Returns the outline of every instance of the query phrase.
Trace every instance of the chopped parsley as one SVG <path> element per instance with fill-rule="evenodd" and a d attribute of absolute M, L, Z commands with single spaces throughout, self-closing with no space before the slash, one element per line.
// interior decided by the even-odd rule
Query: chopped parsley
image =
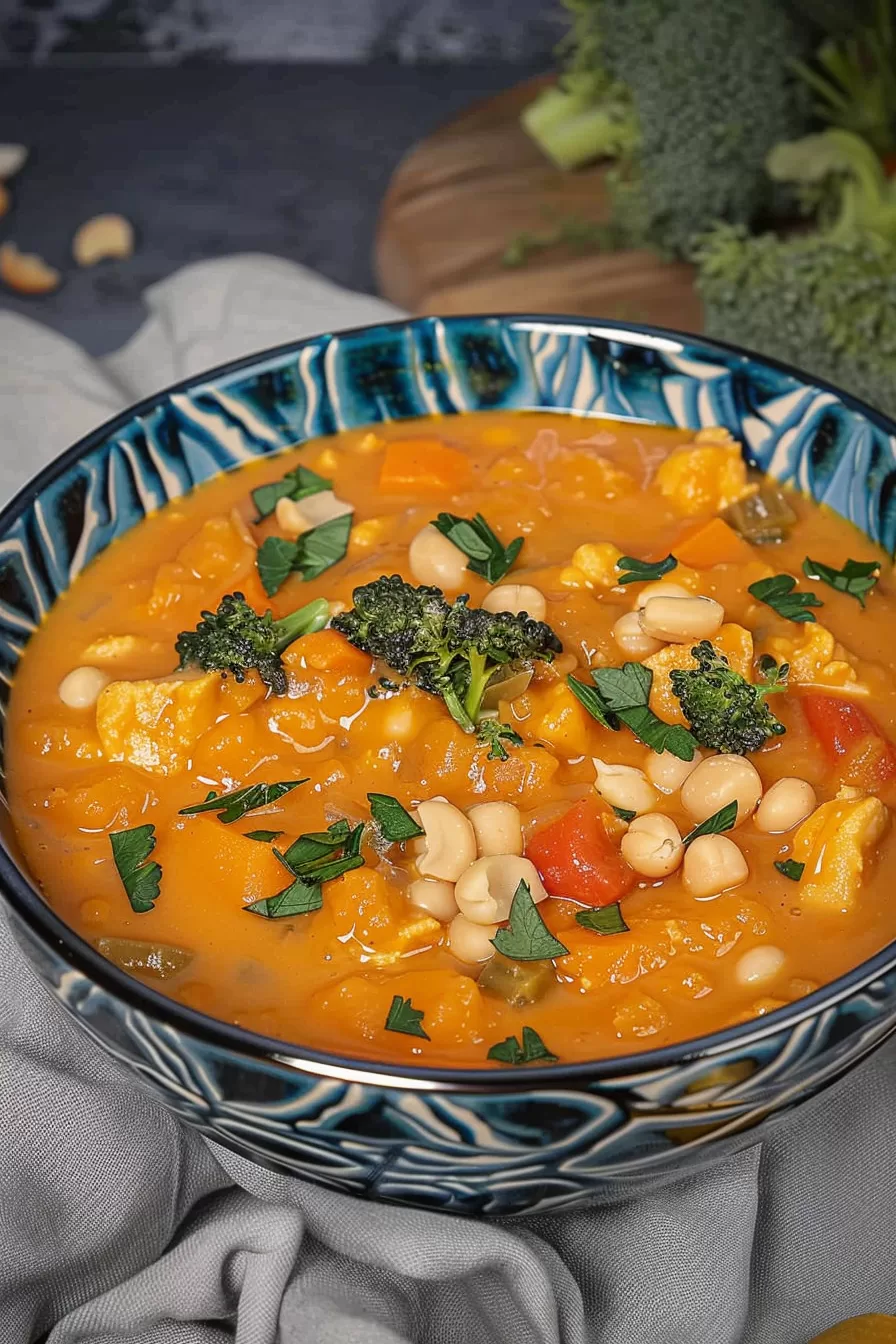
<path fill-rule="evenodd" d="M 683 838 L 683 843 L 686 848 L 700 836 L 718 834 L 731 830 L 737 823 L 738 805 L 736 800 L 732 800 L 698 825 Z"/>
<path fill-rule="evenodd" d="M 747 591 L 759 601 L 769 606 L 784 619 L 797 623 L 811 623 L 817 620 L 810 608 L 818 608 L 824 605 L 814 593 L 796 591 L 796 579 L 788 575 L 778 574 L 758 581 L 750 585 Z"/>
<path fill-rule="evenodd" d="M 155 825 L 148 823 L 135 828 L 111 833 L 109 837 L 114 861 L 132 908 L 136 913 L 146 913 L 153 909 L 160 892 L 161 866 L 155 861 L 149 861 L 155 846 Z"/>
<path fill-rule="evenodd" d="M 555 1061 L 559 1058 L 548 1049 L 536 1031 L 532 1027 L 524 1026 L 521 1033 L 522 1042 L 515 1036 L 510 1036 L 492 1046 L 487 1053 L 487 1058 L 500 1063 L 516 1066 L 530 1063 Z"/>
<path fill-rule="evenodd" d="M 800 881 L 806 864 L 790 859 L 775 862 L 774 866 L 782 875 L 791 880 L 796 881 Z"/>
<path fill-rule="evenodd" d="M 610 935 L 629 931 L 629 927 L 624 920 L 619 903 L 596 908 L 578 911 L 575 917 L 577 924 L 584 928 L 602 935 Z"/>
<path fill-rule="evenodd" d="M 180 810 L 179 815 L 191 815 L 209 812 L 218 812 L 220 821 L 228 825 L 240 819 L 250 812 L 272 804 L 308 779 L 267 783 L 256 783 L 231 792 L 218 795 L 212 791 L 203 802 Z M 270 832 L 272 838 L 282 832 Z"/>
<path fill-rule="evenodd" d="M 628 662 L 620 668 L 592 668 L 593 687 L 569 675 L 566 680 L 569 688 L 590 714 L 606 728 L 616 731 L 623 722 L 638 739 L 658 753 L 668 751 L 680 759 L 692 760 L 696 750 L 696 743 L 691 733 L 681 725 L 668 725 L 649 708 L 649 698 L 653 675 L 652 671 L 639 663 Z"/>
<path fill-rule="evenodd" d="M 512 746 L 522 746 L 523 738 L 509 725 L 492 718 L 486 718 L 481 721 L 477 730 L 477 738 L 479 742 L 488 746 L 487 760 L 508 760 L 508 752 L 504 744 L 508 743 Z"/>
<path fill-rule="evenodd" d="M 307 884 L 316 885 L 336 878 L 349 871 L 363 866 L 364 860 L 360 852 L 364 823 L 359 823 L 351 828 L 346 820 L 342 819 L 329 826 L 325 832 L 308 833 L 301 836 L 284 852 L 274 849 L 274 854 L 292 874 Z"/>
<path fill-rule="evenodd" d="M 523 544 L 523 537 L 517 537 L 505 547 L 482 515 L 478 513 L 470 520 L 443 511 L 431 524 L 468 557 L 468 569 L 484 578 L 494 585 L 508 573 L 518 556 Z"/>
<path fill-rule="evenodd" d="M 424 1017 L 424 1011 L 414 1008 L 410 998 L 404 998 L 400 995 L 394 995 L 385 1022 L 385 1029 L 391 1031 L 421 1038 L 426 1040 L 430 1039 L 422 1024 Z"/>
<path fill-rule="evenodd" d="M 379 832 L 384 839 L 392 843 L 399 843 L 425 835 L 424 831 L 399 801 L 390 795 L 378 793 L 368 793 L 368 799 L 373 820 Z"/>
<path fill-rule="evenodd" d="M 866 595 L 873 589 L 880 577 L 880 563 L 876 561 L 864 562 L 848 559 L 840 570 L 807 557 L 803 560 L 803 571 L 808 578 L 820 580 L 837 591 L 843 592 L 855 598 L 864 609 Z"/>
<path fill-rule="evenodd" d="M 548 929 L 532 897 L 530 888 L 525 881 L 520 881 L 512 900 L 507 926 L 499 928 L 492 942 L 496 949 L 510 960 L 519 961 L 545 960 L 567 954 L 568 950 Z"/>
<path fill-rule="evenodd" d="M 636 582 L 655 581 L 674 570 L 678 564 L 678 560 L 670 553 L 665 559 L 655 562 L 644 561 L 628 556 L 622 556 L 616 564 L 616 568 L 622 573 L 618 581 L 621 586 Z"/>
<path fill-rule="evenodd" d="M 322 905 L 322 892 L 319 884 L 307 884 L 297 877 L 291 884 L 271 897 L 259 900 L 244 907 L 248 912 L 270 919 L 277 919 L 306 914 L 320 909 Z"/>
<path fill-rule="evenodd" d="M 287 473 L 279 481 L 263 485 L 252 491 L 252 498 L 257 510 L 255 522 L 259 522 L 273 513 L 280 499 L 285 498 L 297 502 L 310 496 L 333 488 L 333 482 L 304 466 L 299 466 Z"/>
<path fill-rule="evenodd" d="M 305 581 L 313 579 L 341 560 L 346 554 L 352 522 L 352 513 L 345 513 L 303 533 L 293 541 L 277 536 L 267 537 L 257 553 L 257 570 L 267 596 L 273 596 L 292 573 L 299 573 Z"/>

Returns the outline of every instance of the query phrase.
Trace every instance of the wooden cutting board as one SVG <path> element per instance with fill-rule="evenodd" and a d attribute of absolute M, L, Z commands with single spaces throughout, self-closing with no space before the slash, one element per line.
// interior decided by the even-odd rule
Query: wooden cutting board
<path fill-rule="evenodd" d="M 607 220 L 609 209 L 603 167 L 595 166 L 573 173 L 560 172 L 549 163 L 519 125 L 519 112 L 550 80 L 544 77 L 531 80 L 477 105 L 415 146 L 398 165 L 382 205 L 375 247 L 375 267 L 381 294 L 403 308 L 418 313 L 443 315 L 492 311 L 566 313 L 652 323 L 699 332 L 703 316 L 689 265 L 664 262 L 648 251 L 578 253 L 561 244 L 534 256 L 521 268 L 507 268 L 501 261 L 508 243 L 522 231 L 542 232 L 569 215 L 598 222 Z"/>

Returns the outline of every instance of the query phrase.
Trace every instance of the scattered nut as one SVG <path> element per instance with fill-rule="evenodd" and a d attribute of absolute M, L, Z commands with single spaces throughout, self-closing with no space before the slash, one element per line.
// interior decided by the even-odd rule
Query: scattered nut
<path fill-rule="evenodd" d="M 0 182 L 7 181 L 17 174 L 24 165 L 28 157 L 29 151 L 25 145 L 14 144 L 0 144 Z"/>
<path fill-rule="evenodd" d="M 134 248 L 134 228 L 127 219 L 117 214 L 103 214 L 94 217 L 80 226 L 74 236 L 72 248 L 74 258 L 79 266 L 91 266 L 103 260 L 114 258 L 123 259 L 132 255 Z"/>
<path fill-rule="evenodd" d="M 38 255 L 20 252 L 14 243 L 8 242 L 0 246 L 0 278 L 8 287 L 17 292 L 25 294 L 44 294 L 54 291 L 62 280 L 59 271 L 51 267 Z"/>

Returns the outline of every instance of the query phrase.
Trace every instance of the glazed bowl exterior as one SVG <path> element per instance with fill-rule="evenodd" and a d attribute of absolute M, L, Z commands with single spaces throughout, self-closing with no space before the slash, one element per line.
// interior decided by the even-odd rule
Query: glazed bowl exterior
<path fill-rule="evenodd" d="M 507 1215 L 568 1206 L 665 1177 L 754 1141 L 765 1119 L 811 1096 L 867 1055 L 896 1028 L 896 944 L 812 996 L 755 1021 L 692 1042 L 610 1061 L 506 1070 L 457 1071 L 378 1065 L 265 1039 L 183 1007 L 117 969 L 59 920 L 30 883 L 8 828 L 0 855 L 0 889 L 16 938 L 44 984 L 89 1035 L 190 1125 L 257 1160 L 345 1192 L 468 1214 Z M 85 564 L 149 513 L 224 469 L 340 429 L 414 417 L 495 408 L 569 411 L 689 426 L 726 425 L 755 466 L 832 507 L 892 553 L 896 539 L 896 425 L 850 397 L 772 362 L 706 340 L 651 328 L 562 318 L 496 317 L 409 320 L 304 340 L 213 371 L 153 397 L 92 434 L 46 469 L 0 515 L 0 682 L 4 707 L 26 638 Z"/>

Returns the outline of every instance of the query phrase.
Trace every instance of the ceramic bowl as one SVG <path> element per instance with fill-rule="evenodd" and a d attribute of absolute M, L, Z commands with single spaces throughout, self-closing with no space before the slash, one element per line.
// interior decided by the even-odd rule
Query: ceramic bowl
<path fill-rule="evenodd" d="M 32 886 L 8 835 L 0 855 L 0 884 L 16 937 L 41 978 L 80 1026 L 188 1123 L 253 1158 L 344 1192 L 467 1214 L 508 1215 L 575 1205 L 619 1187 L 650 1183 L 754 1141 L 759 1124 L 822 1089 L 868 1054 L 896 1027 L 896 944 L 813 995 L 759 1019 L 685 1044 L 605 1061 L 501 1071 L 407 1068 L 357 1061 L 252 1034 L 177 1004 L 117 969 L 61 922 Z M 83 566 L 148 513 L 224 469 L 331 431 L 427 414 L 496 408 L 541 408 L 693 426 L 727 425 L 756 466 L 830 506 L 892 552 L 896 543 L 896 425 L 852 398 L 771 361 L 701 339 L 650 328 L 558 318 L 498 317 L 411 320 L 316 337 L 228 365 L 151 398 L 93 433 L 47 468 L 0 514 L 0 685 L 5 703 L 24 641 Z"/>

